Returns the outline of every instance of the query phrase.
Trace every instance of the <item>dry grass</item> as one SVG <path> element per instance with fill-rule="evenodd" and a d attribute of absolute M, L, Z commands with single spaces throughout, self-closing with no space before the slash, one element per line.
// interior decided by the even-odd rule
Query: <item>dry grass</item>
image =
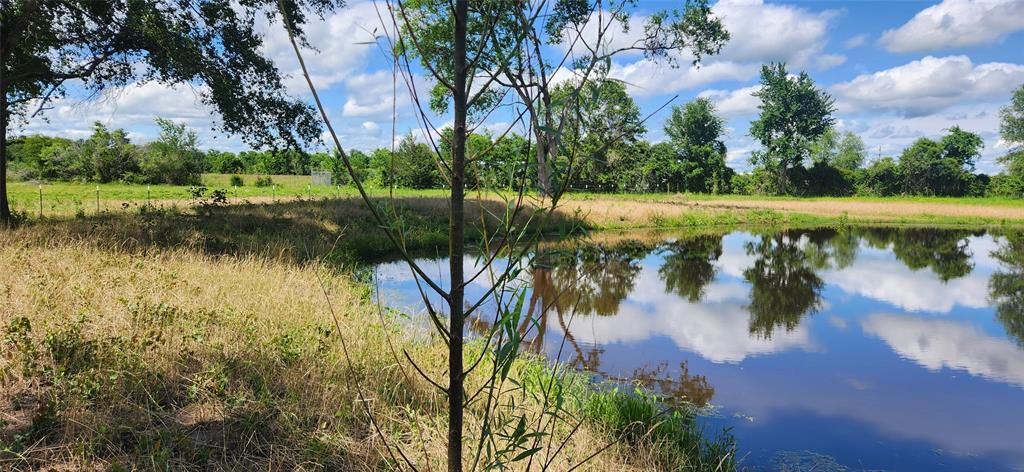
<path fill-rule="evenodd" d="M 379 318 L 366 289 L 336 267 L 248 251 L 212 254 L 201 245 L 166 248 L 85 238 L 96 233 L 45 232 L 38 226 L 0 233 L 0 326 L 4 329 L 0 362 L 0 469 L 349 470 L 390 470 L 396 467 L 383 442 L 399 447 L 423 470 L 443 470 L 446 399 L 389 353 L 408 351 L 430 375 L 440 378 L 446 366 L 442 344 L 411 338 L 390 321 Z M 653 470 L 680 463 L 644 441 L 616 445 L 579 470 Z M 588 419 L 550 470 L 562 470 L 610 441 L 615 428 Z M 502 396 L 510 411 L 535 417 L 541 408 L 527 396 L 510 392 Z M 584 405 L 594 393 L 570 376 L 571 404 Z M 517 364 L 520 377 L 547 371 L 533 361 Z M 384 435 L 375 434 L 363 407 L 369 407 Z M 341 329 L 337 331 L 321 288 L 325 287 Z M 468 412 L 469 432 L 480 422 L 479 409 Z M 551 440 L 566 438 L 569 424 L 560 424 Z M 585 408 L 577 405 L 574 415 L 585 417 Z M 476 374 L 469 385 L 479 385 L 483 378 Z M 342 352 L 341 340 L 347 342 L 349 357 Z"/>

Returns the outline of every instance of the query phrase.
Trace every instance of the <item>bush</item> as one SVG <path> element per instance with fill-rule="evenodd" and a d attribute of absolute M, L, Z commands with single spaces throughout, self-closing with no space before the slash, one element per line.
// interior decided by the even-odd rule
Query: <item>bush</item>
<path fill-rule="evenodd" d="M 230 178 L 230 185 L 237 187 L 241 187 L 244 186 L 244 181 L 242 177 L 238 175 L 232 175 Z"/>
<path fill-rule="evenodd" d="M 254 185 L 257 187 L 268 187 L 274 184 L 270 176 L 260 176 L 255 180 Z"/>

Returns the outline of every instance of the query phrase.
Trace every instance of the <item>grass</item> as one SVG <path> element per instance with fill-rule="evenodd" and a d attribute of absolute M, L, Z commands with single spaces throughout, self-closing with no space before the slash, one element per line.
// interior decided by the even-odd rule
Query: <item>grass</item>
<path fill-rule="evenodd" d="M 609 194 L 571 193 L 563 201 L 563 214 L 577 214 L 579 220 L 592 229 L 613 229 L 642 227 L 738 224 L 762 224 L 765 220 L 795 224 L 876 223 L 960 225 L 1000 225 L 1024 223 L 1024 200 L 999 198 L 893 197 L 861 197 L 811 198 L 733 195 L 662 194 Z M 97 212 L 96 184 L 56 182 L 42 185 L 43 198 L 42 213 L 48 217 L 84 216 L 116 212 L 147 203 L 156 207 L 176 207 L 187 209 L 198 204 L 188 186 L 99 184 L 100 196 Z M 318 200 L 335 200 L 358 206 L 355 189 L 349 186 L 311 186 L 307 176 L 271 176 L 277 187 L 254 187 L 255 175 L 242 176 L 247 185 L 236 188 L 230 186 L 230 175 L 208 174 L 203 176 L 204 185 L 210 190 L 219 189 L 225 190 L 228 203 L 239 205 Z M 10 182 L 12 208 L 33 219 L 39 215 L 39 185 L 27 182 Z M 379 189 L 370 189 L 372 195 L 381 198 L 393 196 L 403 202 L 444 199 L 444 190 Z M 494 194 L 484 193 L 483 198 L 493 203 L 499 201 Z"/>
<path fill-rule="evenodd" d="M 396 319 L 378 314 L 354 261 L 380 253 L 384 246 L 364 207 L 343 199 L 185 208 L 137 206 L 92 217 L 37 220 L 0 233 L 0 290 L 3 306 L 0 323 L 0 469 L 209 470 L 390 470 L 397 467 L 383 443 L 399 445 L 422 470 L 443 469 L 446 399 L 391 353 L 408 352 L 427 373 L 439 379 L 447 367 L 444 344 L 403 331 Z M 581 375 L 569 374 L 558 386 L 566 422 L 550 431 L 549 442 L 566 446 L 550 470 L 567 470 L 573 462 L 614 444 L 580 470 L 727 470 L 735 466 L 729 437 L 704 439 L 688 411 L 662 413 L 662 405 L 650 395 L 594 387 Z M 435 198 L 402 199 L 400 210 L 410 247 L 424 247 L 444 241 L 444 203 Z M 549 381 L 550 365 L 528 356 L 515 364 L 513 375 L 525 386 L 502 394 L 505 412 L 533 419 L 545 414 L 536 392 Z M 467 412 L 468 432 L 480 424 L 480 410 Z M 481 384 L 485 366 L 467 381 L 471 389 Z M 376 433 L 363 408 L 369 407 L 385 438 Z M 323 288 L 339 321 L 335 327 Z M 574 419 L 583 420 L 582 426 L 570 435 Z M 571 222 L 555 218 L 552 228 Z M 344 338 L 349 356 L 340 347 Z"/>
<path fill-rule="evenodd" d="M 0 468 L 159 469 L 387 470 L 396 467 L 383 442 L 400 445 L 423 468 L 439 469 L 445 441 L 445 398 L 390 353 L 408 351 L 429 374 L 441 377 L 447 365 L 443 343 L 410 335 L 395 319 L 379 315 L 359 274 L 363 263 L 391 254 L 390 245 L 361 201 L 351 196 L 302 196 L 302 178 L 283 179 L 276 202 L 262 187 L 227 205 L 173 201 L 183 187 L 153 187 L 148 205 L 144 186 L 101 186 L 101 213 L 91 216 L 79 194 L 96 188 L 91 184 L 54 184 L 43 189 L 56 195 L 52 217 L 30 219 L 15 229 L 0 232 L 0 336 Z M 558 234 L 583 229 L 687 228 L 697 232 L 738 225 L 805 226 L 855 223 L 1021 225 L 1016 202 L 980 206 L 972 202 L 843 199 L 810 200 L 638 195 L 573 195 L 538 230 Z M 582 470 L 734 469 L 733 445 L 727 436 L 710 438 L 698 429 L 689 410 L 665 411 L 657 399 L 644 392 L 591 386 L 583 376 L 570 375 L 558 387 L 564 394 L 565 418 L 582 418 L 583 425 L 572 437 L 564 424 L 552 432 L 553 443 L 569 438 L 557 471 L 615 441 L 613 446 Z M 410 251 L 434 251 L 447 245 L 447 204 L 439 191 L 396 191 L 393 228 Z M 543 385 L 550 367 L 538 359 L 523 359 L 515 365 L 520 390 L 503 395 L 507 412 L 538 417 L 546 414 L 528 384 Z M 478 239 L 498 223 L 489 215 L 503 212 L 502 202 L 489 195 L 468 204 L 469 237 Z M 11 191 L 23 212 L 37 188 L 16 182 Z M 332 302 L 341 329 L 335 327 L 321 287 Z M 384 437 L 375 433 L 364 408 L 377 418 Z M 468 412 L 468 425 L 479 425 L 481 411 Z M 339 340 L 347 341 L 350 357 L 344 357 Z"/>

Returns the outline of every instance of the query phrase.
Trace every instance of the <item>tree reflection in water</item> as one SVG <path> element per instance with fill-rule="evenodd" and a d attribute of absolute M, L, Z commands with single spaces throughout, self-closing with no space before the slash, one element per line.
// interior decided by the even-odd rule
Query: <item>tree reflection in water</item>
<path fill-rule="evenodd" d="M 799 244 L 802 233 L 798 231 L 783 231 L 768 235 L 762 235 L 757 241 L 746 244 L 747 253 L 756 257 L 754 264 L 743 272 L 744 277 L 752 286 L 748 309 L 751 315 L 749 331 L 764 338 L 770 338 L 774 329 L 782 326 L 789 332 L 797 327 L 803 315 L 816 309 L 820 303 L 820 292 L 825 284 L 811 266 L 809 259 Z"/>
<path fill-rule="evenodd" d="M 577 343 L 572 328 L 574 316 L 617 316 L 624 300 L 635 290 L 644 257 L 655 251 L 663 258 L 657 272 L 665 291 L 695 304 L 702 302 L 718 274 L 717 264 L 723 254 L 723 234 L 688 236 L 657 245 L 630 240 L 608 244 L 595 244 L 562 249 L 550 249 L 537 254 L 532 265 L 531 295 L 520 331 L 524 339 L 524 349 L 544 353 L 544 340 L 549 322 L 560 328 L 561 361 L 600 374 L 603 347 Z M 741 273 L 749 285 L 749 335 L 770 339 L 776 329 L 793 330 L 820 306 L 824 282 L 817 272 L 823 270 L 840 270 L 853 266 L 862 245 L 890 250 L 896 258 L 913 271 L 928 268 L 944 282 L 965 276 L 974 269 L 967 237 L 977 234 L 969 231 L 916 228 L 867 228 L 846 227 L 805 230 L 787 230 L 756 236 L 743 247 L 754 262 Z M 1009 236 L 993 254 L 1005 267 L 990 280 L 990 295 L 1008 332 L 1024 346 L 1024 232 Z M 715 392 L 704 376 L 690 375 L 684 362 L 677 379 L 666 375 L 664 365 L 652 370 L 638 370 L 630 377 L 675 398 L 685 398 L 699 405 L 707 404 Z"/>
<path fill-rule="evenodd" d="M 968 237 L 983 235 L 983 231 L 979 233 L 962 230 L 946 230 L 930 228 L 865 228 L 860 231 L 865 241 L 874 248 L 887 249 L 891 244 L 893 255 L 910 269 L 915 270 L 929 268 L 944 282 L 968 275 L 973 269 L 972 255 L 968 246 Z"/>
<path fill-rule="evenodd" d="M 992 275 L 989 281 L 989 291 L 990 297 L 996 308 L 996 315 L 1008 334 L 1015 339 L 1020 346 L 1024 349 L 1024 232 L 1014 232 L 1006 235 L 1006 240 L 1000 243 L 1000 247 L 991 254 L 1001 263 L 1001 268 Z"/>
<path fill-rule="evenodd" d="M 681 239 L 667 243 L 661 247 L 664 261 L 658 271 L 660 279 L 665 283 L 665 290 L 686 299 L 692 303 L 697 303 L 703 298 L 706 286 L 714 280 L 717 271 L 714 264 L 722 256 L 722 235 L 701 235 L 696 237 Z"/>

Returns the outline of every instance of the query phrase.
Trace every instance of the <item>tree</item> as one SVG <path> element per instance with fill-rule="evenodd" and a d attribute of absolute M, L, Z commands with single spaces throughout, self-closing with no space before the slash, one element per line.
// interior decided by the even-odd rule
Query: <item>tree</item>
<path fill-rule="evenodd" d="M 82 176 L 86 179 L 106 183 L 122 179 L 126 174 L 137 172 L 139 168 L 138 155 L 134 146 L 130 144 L 126 133 L 122 128 L 110 132 L 101 122 L 95 122 L 93 134 L 80 147 L 84 159 L 90 166 L 90 174 Z"/>
<path fill-rule="evenodd" d="M 903 185 L 903 178 L 901 174 L 899 164 L 891 157 L 884 157 L 873 162 L 865 169 L 861 175 L 858 192 L 879 196 L 887 196 L 896 195 L 901 192 Z"/>
<path fill-rule="evenodd" d="M 469 49 L 480 52 L 477 64 L 489 73 L 472 97 L 476 108 L 487 109 L 508 90 L 522 103 L 534 139 L 538 187 L 543 195 L 555 194 L 555 161 L 569 153 L 563 140 L 563 128 L 569 108 L 561 106 L 554 92 L 559 82 L 556 75 L 567 70 L 562 64 L 572 63 L 574 82 L 570 95 L 587 97 L 580 92 L 588 82 L 606 80 L 610 59 L 623 53 L 639 52 L 650 58 L 675 64 L 673 52 L 686 53 L 697 63 L 706 55 L 717 54 L 729 37 L 720 20 L 713 16 L 707 0 L 688 1 L 682 9 L 655 12 L 647 16 L 643 29 L 634 42 L 616 47 L 609 46 L 609 37 L 616 28 L 630 29 L 630 16 L 625 8 L 636 3 L 631 0 L 614 0 L 607 2 L 589 2 L 582 0 L 557 0 L 553 2 L 528 2 L 501 0 L 494 2 L 471 2 L 468 18 Z M 401 9 L 404 31 L 415 44 L 415 52 L 438 81 L 431 94 L 431 107 L 438 111 L 444 111 L 452 74 L 450 35 L 451 18 L 439 0 L 409 2 Z M 553 58 L 543 51 L 556 44 L 567 45 L 576 52 L 572 61 L 569 55 Z"/>
<path fill-rule="evenodd" d="M 999 161 L 1005 168 L 1007 172 L 1019 182 L 1020 187 L 1024 188 L 1024 83 L 1013 94 L 1010 104 L 1000 109 L 1000 136 L 1010 147 L 1010 151 L 1005 155 L 1000 157 Z"/>
<path fill-rule="evenodd" d="M 842 132 L 838 145 L 837 152 L 831 164 L 840 169 L 848 171 L 853 171 L 862 167 L 866 159 L 867 154 L 863 140 L 856 134 L 849 131 Z"/>
<path fill-rule="evenodd" d="M 762 89 L 754 93 L 762 102 L 759 106 L 760 116 L 752 122 L 750 134 L 759 140 L 764 148 L 752 156 L 753 163 L 764 166 L 776 175 L 777 183 L 777 193 L 784 194 L 788 192 L 790 176 L 793 167 L 800 166 L 809 154 L 810 144 L 832 126 L 834 119 L 831 115 L 835 110 L 834 101 L 829 94 L 817 88 L 806 72 L 801 72 L 799 76 L 789 77 L 785 66 L 782 62 L 762 66 L 761 77 Z"/>
<path fill-rule="evenodd" d="M 64 95 L 70 82 L 90 92 L 137 82 L 205 84 L 197 88 L 203 101 L 220 112 L 223 131 L 242 134 L 248 141 L 262 145 L 279 144 L 295 145 L 319 139 L 320 128 L 309 107 L 288 97 L 273 62 L 262 55 L 262 34 L 255 29 L 256 17 L 279 9 L 278 0 L 251 0 L 239 3 L 226 0 L 166 1 L 150 0 L 8 0 L 0 6 L 0 158 L 0 224 L 10 224 L 11 218 L 6 189 L 6 137 L 11 121 L 29 121 L 45 110 L 49 101 Z M 318 16 L 341 5 L 343 0 L 294 0 L 280 3 L 294 19 L 299 37 L 308 11 Z"/>
<path fill-rule="evenodd" d="M 164 183 L 176 185 L 184 185 L 189 184 L 196 185 L 201 183 L 201 175 L 204 165 L 203 154 L 197 147 L 198 139 L 196 133 L 188 128 L 184 123 L 178 124 L 166 119 L 157 118 L 156 122 L 161 129 L 159 138 L 148 145 L 143 153 L 139 166 L 146 183 Z"/>
<path fill-rule="evenodd" d="M 983 143 L 981 137 L 955 126 L 939 142 L 924 138 L 919 139 L 901 154 L 899 162 L 900 172 L 904 180 L 903 190 L 907 193 L 920 195 L 961 196 L 967 193 L 974 178 L 971 173 Z"/>
<path fill-rule="evenodd" d="M 394 154 L 393 173 L 389 182 L 397 186 L 418 189 L 438 188 L 444 183 L 438 169 L 437 156 L 427 144 L 417 142 L 411 133 L 402 138 Z"/>
<path fill-rule="evenodd" d="M 682 107 L 673 107 L 671 115 L 665 123 L 665 131 L 676 148 L 683 168 L 684 179 L 683 188 L 688 191 L 718 193 L 726 189 L 731 179 L 731 175 L 725 161 L 726 147 L 721 138 L 724 131 L 724 120 L 717 115 L 714 103 L 703 97 L 689 102 Z"/>
<path fill-rule="evenodd" d="M 572 80 L 556 86 L 552 97 L 558 105 L 556 112 L 564 117 L 562 141 L 579 144 L 574 146 L 575 156 L 560 156 L 565 161 L 574 163 L 572 168 L 564 170 L 570 173 L 574 184 L 589 189 L 608 190 L 614 185 L 616 162 L 646 130 L 642 122 L 639 108 L 620 81 L 608 80 L 588 80 L 580 89 Z"/>

